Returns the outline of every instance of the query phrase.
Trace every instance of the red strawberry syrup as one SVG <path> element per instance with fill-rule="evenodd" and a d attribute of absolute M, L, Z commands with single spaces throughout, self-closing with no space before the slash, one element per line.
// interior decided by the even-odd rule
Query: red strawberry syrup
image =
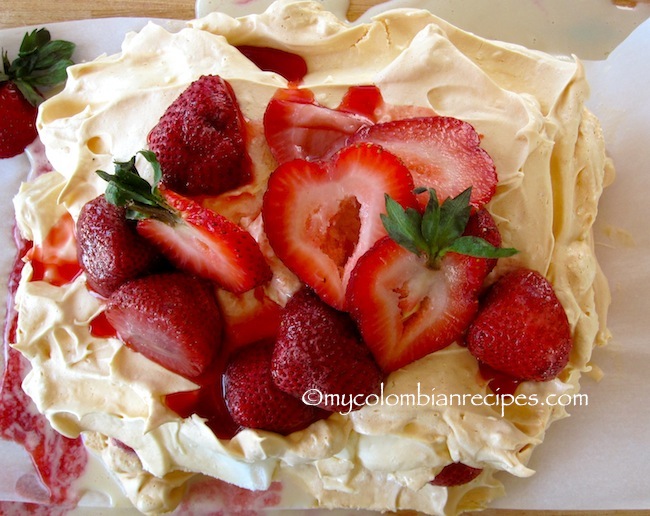
<path fill-rule="evenodd" d="M 184 502 L 178 508 L 176 513 L 186 516 L 202 515 L 208 513 L 213 516 L 254 516 L 265 513 L 265 509 L 278 506 L 281 502 L 282 484 L 273 482 L 267 491 L 250 491 L 213 478 L 207 478 L 191 485 Z"/>
<path fill-rule="evenodd" d="M 32 247 L 26 254 L 33 268 L 32 281 L 45 281 L 55 286 L 60 286 L 70 283 L 83 272 L 77 260 L 74 241 L 74 221 L 67 212 L 51 229 L 41 245 Z"/>
<path fill-rule="evenodd" d="M 482 378 L 488 381 L 488 387 L 497 395 L 514 395 L 517 388 L 522 381 L 495 370 L 483 363 L 479 363 L 479 371 Z"/>
<path fill-rule="evenodd" d="M 18 254 L 8 281 L 7 313 L 4 330 L 4 355 L 5 365 L 0 392 L 0 437 L 21 444 L 31 456 L 38 478 L 27 474 L 21 478 L 15 487 L 18 495 L 35 503 L 18 504 L 0 501 L 0 512 L 5 513 L 9 512 L 37 514 L 55 514 L 74 507 L 81 495 L 75 489 L 73 484 L 84 472 L 87 462 L 87 453 L 80 438 L 74 440 L 64 437 L 52 429 L 44 416 L 39 413 L 31 400 L 21 388 L 22 381 L 29 369 L 29 362 L 8 344 L 16 341 L 17 313 L 14 307 L 14 301 L 23 265 L 23 258 L 32 249 L 31 242 L 24 241 L 15 229 L 15 237 Z"/>

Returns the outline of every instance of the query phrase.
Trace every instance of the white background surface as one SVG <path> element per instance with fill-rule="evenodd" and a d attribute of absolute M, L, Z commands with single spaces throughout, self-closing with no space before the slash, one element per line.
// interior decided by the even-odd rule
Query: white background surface
<path fill-rule="evenodd" d="M 593 89 L 589 106 L 600 118 L 605 131 L 608 151 L 616 163 L 617 179 L 605 192 L 595 230 L 598 257 L 610 282 L 613 300 L 608 323 L 613 336 L 610 346 L 595 351 L 594 361 L 606 374 L 599 383 L 585 377 L 582 390 L 589 395 L 589 406 L 571 408 L 572 416 L 551 426 L 544 444 L 536 450 L 530 465 L 538 473 L 529 479 L 503 478 L 509 495 L 493 503 L 493 507 L 523 509 L 650 509 L 650 383 L 647 379 L 650 368 L 650 235 L 650 219 L 650 24 L 648 20 L 605 60 L 584 63 Z M 55 38 L 70 39 L 78 43 L 77 62 L 104 53 L 116 52 L 125 32 L 144 25 L 141 19 L 115 19 L 53 24 L 49 27 Z M 22 156 L 9 160 L 0 160 L 0 178 L 4 185 L 0 192 L 0 290 L 4 286 L 13 258 L 11 231 L 13 220 L 12 198 L 29 167 L 27 160 Z M 15 481 L 29 467 L 29 459 L 16 447 L 0 442 L 0 499 L 12 500 Z M 12 51 L 23 36 L 24 29 L 0 30 L 0 45 Z M 580 42 L 572 38 L 577 50 L 565 49 L 580 54 Z M 489 27 L 492 36 L 498 27 Z M 609 44 L 616 39 L 610 34 Z"/>

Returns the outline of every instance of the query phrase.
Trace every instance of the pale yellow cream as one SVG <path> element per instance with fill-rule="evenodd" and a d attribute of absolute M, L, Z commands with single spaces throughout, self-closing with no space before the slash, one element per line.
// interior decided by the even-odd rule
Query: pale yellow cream
<path fill-rule="evenodd" d="M 51 226 L 67 209 L 75 218 L 83 204 L 100 193 L 104 184 L 93 174 L 96 169 L 112 170 L 114 159 L 125 160 L 146 146 L 146 136 L 170 103 L 200 74 L 219 74 L 232 84 L 244 115 L 258 125 L 270 96 L 287 82 L 280 76 L 259 70 L 232 46 L 240 44 L 266 45 L 300 53 L 311 70 L 304 82 L 324 105 L 335 106 L 350 85 L 375 83 L 390 104 L 423 106 L 470 122 L 482 136 L 482 146 L 493 156 L 499 176 L 498 192 L 489 205 L 507 245 L 521 250 L 516 257 L 502 261 L 493 275 L 520 264 L 533 268 L 550 278 L 569 316 L 575 339 L 571 362 L 559 378 L 546 383 L 524 383 L 518 392 L 539 396 L 578 392 L 580 374 L 588 370 L 592 347 L 606 340 L 607 285 L 594 256 L 591 229 L 602 189 L 613 177 L 597 120 L 583 108 L 588 89 L 580 62 L 573 58 L 560 59 L 512 45 L 488 41 L 462 31 L 422 10 L 393 10 L 375 17 L 371 23 L 355 26 L 343 23 L 316 3 L 277 3 L 263 14 L 236 19 L 217 13 L 195 21 L 176 34 L 152 24 L 126 38 L 121 53 L 72 67 L 65 90 L 42 105 L 37 125 L 55 171 L 23 186 L 15 201 L 18 224 L 24 236 L 40 243 Z M 547 406 L 495 408 L 485 405 L 377 404 L 346 415 L 334 415 L 288 437 L 246 429 L 230 441 L 219 441 L 199 417 L 180 419 L 160 402 L 165 394 L 196 388 L 192 383 L 169 372 L 122 346 L 118 340 L 92 338 L 87 324 L 103 307 L 85 288 L 83 276 L 63 288 L 30 281 L 31 267 L 25 266 L 17 298 L 19 321 L 17 347 L 33 365 L 23 387 L 56 429 L 69 436 L 85 435 L 120 479 L 129 498 L 143 512 L 157 513 L 173 508 L 180 498 L 179 491 L 194 471 L 250 489 L 262 490 L 278 479 L 285 484 L 282 503 L 287 506 L 357 507 L 381 510 L 411 509 L 430 514 L 450 514 L 483 506 L 503 491 L 493 473 L 501 471 L 524 477 L 534 473 L 525 464 L 550 423 L 566 415 L 565 408 Z M 490 392 L 467 349 L 455 344 L 391 374 L 384 385 L 385 399 L 408 393 L 487 396 Z M 448 489 L 431 486 L 428 481 L 450 461 L 460 461 L 485 470 L 470 484 Z M 259 196 L 274 165 L 259 135 L 251 146 L 257 180 L 240 190 Z M 268 292 L 281 303 L 298 287 L 294 276 L 278 264 Z M 240 219 L 268 252 L 260 219 L 250 212 Z M 121 440 L 136 451 L 137 459 L 112 446 L 106 436 Z"/>

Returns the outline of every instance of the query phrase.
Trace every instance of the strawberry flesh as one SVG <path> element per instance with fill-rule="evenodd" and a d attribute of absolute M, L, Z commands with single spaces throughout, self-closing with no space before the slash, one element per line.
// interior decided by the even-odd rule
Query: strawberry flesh
<path fill-rule="evenodd" d="M 147 276 L 126 282 L 109 297 L 106 308 L 106 317 L 126 346 L 173 372 L 196 381 L 208 370 L 221 344 L 222 322 L 213 289 L 209 283 L 184 273 L 175 272 Z"/>
<path fill-rule="evenodd" d="M 275 384 L 282 390 L 299 398 L 309 391 L 321 393 L 321 399 L 315 400 L 318 406 L 326 410 L 344 412 L 360 408 L 368 395 L 379 392 L 383 375 L 348 314 L 336 310 L 323 302 L 310 289 L 303 289 L 295 294 L 287 303 L 281 315 L 279 332 L 275 344 L 272 361 L 272 374 Z M 348 403 L 349 399 L 358 397 L 356 403 Z"/>
<path fill-rule="evenodd" d="M 384 194 L 388 193 L 400 204 L 411 206 L 416 203 L 410 174 L 396 157 L 376 146 L 363 144 L 343 149 L 329 161 L 317 162 L 294 160 L 279 166 L 271 175 L 264 198 L 262 213 L 267 236 L 273 250 L 283 263 L 325 301 L 337 309 L 344 308 L 345 291 L 349 276 L 357 260 L 380 238 L 386 234 L 379 215 L 385 210 Z"/>
<path fill-rule="evenodd" d="M 476 318 L 468 330 L 466 340 L 468 349 L 479 361 L 500 372 L 520 380 L 546 381 L 555 378 L 567 365 L 572 346 L 571 331 L 567 316 L 550 283 L 538 272 L 523 267 L 506 274 L 495 283 L 487 295 Z"/>
<path fill-rule="evenodd" d="M 126 209 L 109 203 L 103 194 L 83 205 L 76 223 L 77 251 L 79 263 L 85 272 L 88 287 L 99 294 L 106 297 L 126 281 L 153 271 L 162 264 L 162 256 L 153 245 L 137 233 L 135 222 L 126 219 Z"/>
<path fill-rule="evenodd" d="M 159 248 L 164 255 L 178 268 L 214 281 L 222 287 L 236 293 L 245 292 L 271 279 L 271 270 L 254 238 L 245 230 L 222 216 L 202 206 L 197 202 L 167 189 L 159 190 L 167 203 L 178 212 L 180 219 L 177 223 L 170 224 L 153 218 L 138 221 L 137 231 Z"/>
<path fill-rule="evenodd" d="M 480 146 L 480 137 L 471 125 L 456 118 L 434 116 L 430 117 L 409 118 L 371 125 L 361 128 L 349 139 L 348 143 L 370 142 L 379 145 L 399 157 L 406 165 L 413 175 L 415 187 L 435 188 L 440 202 L 447 198 L 456 196 L 469 187 L 472 187 L 471 203 L 478 208 L 488 202 L 495 193 L 497 178 L 495 167 L 491 157 Z M 427 200 L 424 196 L 419 199 L 424 207 Z"/>
<path fill-rule="evenodd" d="M 299 399 L 280 390 L 273 381 L 271 374 L 271 360 L 273 349 L 273 342 L 262 342 L 245 347 L 233 356 L 226 368 L 224 375 L 224 389 L 226 405 L 234 421 L 246 428 L 261 429 L 284 434 L 288 434 L 305 428 L 322 416 L 323 412 L 316 407 L 305 404 Z"/>
<path fill-rule="evenodd" d="M 168 108 L 148 136 L 149 148 L 155 152 L 163 171 L 162 184 L 177 192 L 187 195 L 215 195 L 247 183 L 251 176 L 251 164 L 246 147 L 246 131 L 244 119 L 231 86 L 219 76 L 202 76 L 188 87 Z"/>

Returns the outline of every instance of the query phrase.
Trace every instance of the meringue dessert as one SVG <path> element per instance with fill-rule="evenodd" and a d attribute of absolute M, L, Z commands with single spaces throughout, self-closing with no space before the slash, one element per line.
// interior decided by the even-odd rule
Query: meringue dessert
<path fill-rule="evenodd" d="M 343 508 L 449 514 L 484 508 L 504 491 L 499 477 L 533 475 L 527 463 L 551 423 L 567 416 L 570 404 L 550 402 L 579 394 L 581 375 L 591 370 L 592 349 L 607 342 L 608 286 L 594 255 L 592 230 L 602 190 L 614 177 L 598 121 L 584 106 L 590 90 L 578 58 L 559 57 L 466 33 L 422 9 L 392 9 L 361 25 L 342 21 L 316 2 L 279 0 L 262 13 L 238 18 L 215 12 L 173 33 L 154 23 L 126 36 L 121 52 L 69 67 L 66 88 L 42 104 L 38 118 L 39 135 L 53 170 L 24 183 L 14 201 L 19 234 L 34 245 L 27 254 L 15 298 L 18 321 L 14 346 L 31 364 L 22 387 L 57 432 L 83 441 L 119 482 L 132 504 L 142 513 L 157 514 L 189 507 L 201 484 L 252 493 L 252 508 Z M 115 236 L 114 217 L 133 240 Z M 121 259 L 125 275 L 107 279 Z"/>

